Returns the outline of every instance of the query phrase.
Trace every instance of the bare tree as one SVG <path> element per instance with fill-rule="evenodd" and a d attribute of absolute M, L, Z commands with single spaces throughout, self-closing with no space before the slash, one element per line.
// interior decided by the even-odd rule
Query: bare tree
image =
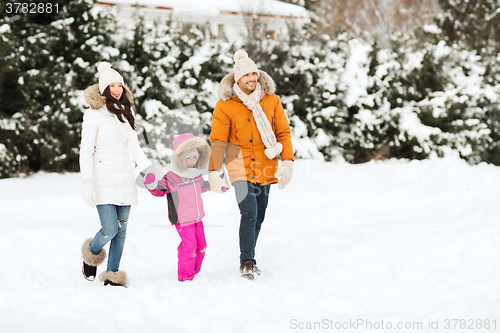
<path fill-rule="evenodd" d="M 388 43 L 390 34 L 397 30 L 406 33 L 411 33 L 414 27 L 432 22 L 434 16 L 439 10 L 439 6 L 437 0 L 321 0 L 321 3 L 315 11 L 322 20 L 322 25 L 325 33 L 334 34 L 339 30 L 345 30 L 357 36 L 368 40 L 372 40 L 376 38 L 383 43 Z"/>
<path fill-rule="evenodd" d="M 321 0 L 279 0 L 283 2 L 284 2 L 301 6 L 307 9 L 308 10 L 314 10 L 321 2 Z"/>

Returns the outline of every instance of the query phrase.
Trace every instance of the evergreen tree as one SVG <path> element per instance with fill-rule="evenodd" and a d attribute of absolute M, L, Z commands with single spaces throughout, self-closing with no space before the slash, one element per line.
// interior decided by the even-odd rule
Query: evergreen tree
<path fill-rule="evenodd" d="M 17 60 L 3 77 L 2 86 L 11 84 L 12 95 L 3 95 L 1 102 L 3 121 L 0 125 L 6 150 L 16 155 L 17 165 L 11 165 L 10 169 L 2 169 L 0 176 L 5 177 L 21 172 L 26 173 L 42 170 L 53 171 L 78 171 L 79 142 L 83 107 L 82 91 L 94 78 L 96 70 L 93 66 L 97 61 L 107 56 L 105 46 L 112 44 L 106 32 L 107 20 L 98 14 L 92 14 L 93 1 L 59 1 L 58 9 L 40 14 L 21 15 L 4 18 L 0 26 L 8 25 L 12 35 L 10 56 L 14 55 Z"/>
<path fill-rule="evenodd" d="M 116 63 L 127 74 L 136 98 L 136 108 L 138 112 L 137 124 L 142 128 L 141 135 L 143 147 L 150 156 L 161 161 L 168 161 L 172 152 L 170 148 L 175 137 L 184 131 L 195 132 L 200 135 L 209 133 L 212 107 L 216 93 L 216 85 L 227 72 L 227 66 L 220 55 L 227 52 L 224 43 L 216 42 L 205 37 L 198 28 L 193 26 L 189 31 L 189 36 L 185 34 L 185 28 L 178 22 L 172 19 L 164 21 L 147 22 L 138 15 L 131 39 L 122 39 L 120 47 L 121 60 Z"/>
<path fill-rule="evenodd" d="M 466 45 L 469 49 L 476 50 L 479 54 L 488 53 L 498 53 L 500 50 L 500 2 L 497 0 L 439 0 L 439 3 L 444 13 L 438 16 L 436 21 L 438 25 L 442 30 L 444 38 L 449 44 L 458 43 Z"/>

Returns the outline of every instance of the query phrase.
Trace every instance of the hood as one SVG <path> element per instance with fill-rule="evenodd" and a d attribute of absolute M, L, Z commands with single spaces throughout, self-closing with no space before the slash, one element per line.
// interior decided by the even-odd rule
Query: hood
<path fill-rule="evenodd" d="M 210 147 L 207 142 L 207 141 L 199 137 L 195 137 L 195 136 L 189 133 L 185 133 L 178 136 L 174 141 L 174 156 L 173 154 L 172 162 L 175 166 L 177 170 L 182 171 L 187 171 L 188 169 L 185 162 L 187 155 L 191 150 L 196 149 L 198 150 L 200 156 L 198 160 L 197 169 L 203 169 L 207 168 L 210 156 Z"/>
<path fill-rule="evenodd" d="M 99 91 L 99 84 L 94 84 L 85 89 L 84 95 L 85 101 L 89 104 L 91 108 L 97 110 L 106 105 L 106 100 L 105 96 L 101 95 Z M 124 93 L 132 107 L 133 103 L 133 96 L 128 86 L 124 84 Z"/>
<path fill-rule="evenodd" d="M 224 101 L 228 101 L 232 95 L 232 88 L 235 82 L 234 77 L 234 73 L 232 72 L 225 76 L 221 81 L 218 92 L 219 98 Z M 261 86 L 266 92 L 267 95 L 274 95 L 276 88 L 276 86 L 272 78 L 264 71 L 260 71 L 260 76 L 258 80 Z"/>

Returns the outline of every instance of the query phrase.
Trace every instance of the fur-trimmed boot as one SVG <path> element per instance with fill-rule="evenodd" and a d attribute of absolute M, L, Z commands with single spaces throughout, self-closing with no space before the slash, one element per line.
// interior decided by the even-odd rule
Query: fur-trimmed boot
<path fill-rule="evenodd" d="M 90 245 L 94 238 L 89 238 L 85 240 L 82 246 L 82 251 L 83 265 L 82 272 L 85 278 L 90 281 L 94 281 L 97 274 L 97 266 L 101 264 L 105 260 L 106 256 L 106 250 L 102 249 L 100 253 L 94 255 L 90 250 Z"/>
<path fill-rule="evenodd" d="M 127 277 L 126 273 L 123 271 L 119 271 L 115 272 L 111 271 L 105 271 L 107 272 L 103 272 L 99 275 L 99 279 L 103 282 L 104 282 L 104 286 L 108 285 L 115 286 L 121 286 L 126 287 L 126 283 Z"/>

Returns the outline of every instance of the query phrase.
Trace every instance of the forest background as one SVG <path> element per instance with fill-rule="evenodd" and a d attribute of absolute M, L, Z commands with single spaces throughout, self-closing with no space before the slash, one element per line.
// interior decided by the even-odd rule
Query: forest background
<path fill-rule="evenodd" d="M 84 89 L 97 81 L 97 64 L 106 59 L 125 77 L 135 96 L 134 107 L 138 113 L 138 123 L 142 130 L 156 132 L 154 119 L 174 114 L 176 110 L 195 109 L 205 136 L 209 133 L 212 112 L 217 100 L 218 82 L 232 70 L 234 51 L 245 48 L 260 68 L 269 73 L 277 83 L 277 90 L 290 121 L 297 158 L 332 160 L 340 158 L 352 163 L 391 158 L 425 159 L 431 156 L 457 155 L 472 164 L 486 162 L 500 165 L 500 60 L 500 0 L 306 0 L 288 1 L 309 9 L 311 23 L 299 28 L 290 23 L 288 36 L 278 36 L 277 40 L 267 38 L 265 25 L 257 15 L 250 15 L 246 22 L 248 33 L 244 39 L 235 43 L 203 34 L 200 26 L 185 27 L 173 19 L 163 22 L 147 22 L 140 18 L 125 31 L 116 28 L 112 13 L 98 12 L 91 0 L 58 0 L 59 12 L 31 15 L 7 14 L 6 5 L 14 1 L 0 0 L 0 178 L 23 176 L 39 171 L 78 171 L 80 132 L 84 109 L 88 108 L 83 98 Z"/>

